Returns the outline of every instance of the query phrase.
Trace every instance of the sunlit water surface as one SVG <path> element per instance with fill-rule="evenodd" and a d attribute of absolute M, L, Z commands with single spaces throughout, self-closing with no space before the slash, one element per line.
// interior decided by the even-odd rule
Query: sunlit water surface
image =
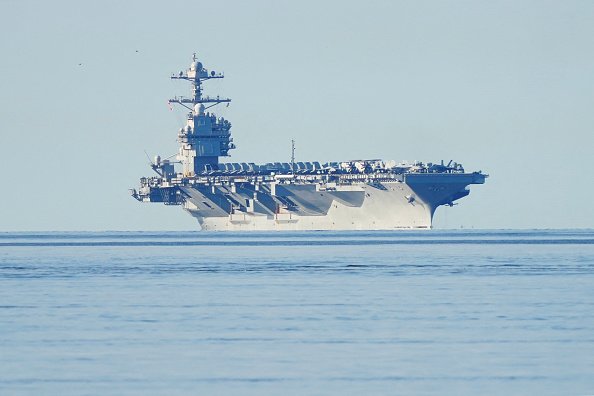
<path fill-rule="evenodd" d="M 156 233 L 130 232 L 90 233 L 0 233 L 0 394 L 15 395 L 199 394 L 208 395 L 236 395 L 541 394 L 594 394 L 594 230 L 534 231 L 324 232 L 276 233 Z"/>

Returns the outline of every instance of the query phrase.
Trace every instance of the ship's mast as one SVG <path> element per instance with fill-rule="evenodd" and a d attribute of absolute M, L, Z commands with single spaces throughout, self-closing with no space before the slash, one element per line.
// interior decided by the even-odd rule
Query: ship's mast
<path fill-rule="evenodd" d="M 224 78 L 223 74 L 208 70 L 203 67 L 202 63 L 196 60 L 195 52 L 192 57 L 192 63 L 189 69 L 184 72 L 175 73 L 171 75 L 171 79 L 179 79 L 189 81 L 191 85 L 191 98 L 177 97 L 170 99 L 170 103 L 177 103 L 190 110 L 187 116 L 187 125 L 178 132 L 178 140 L 183 144 L 177 159 L 182 163 L 184 175 L 191 175 L 212 170 L 212 165 L 217 165 L 219 156 L 228 156 L 228 150 L 235 148 L 230 137 L 230 123 L 222 118 L 215 117 L 214 113 L 204 111 L 221 103 L 228 103 L 232 100 L 227 98 L 204 96 L 202 90 L 202 83 L 207 80 L 220 78 Z"/>
<path fill-rule="evenodd" d="M 226 102 L 231 102 L 231 99 L 217 97 L 215 98 L 207 97 L 202 97 L 202 82 L 208 80 L 213 79 L 224 78 L 224 74 L 213 71 L 209 73 L 203 66 L 201 62 L 196 61 L 196 54 L 194 53 L 192 57 L 192 63 L 189 69 L 185 72 L 180 72 L 177 74 L 172 74 L 171 79 L 181 79 L 189 81 L 191 84 L 191 88 L 192 98 L 177 97 L 177 96 L 169 101 L 173 103 L 178 103 L 191 110 L 193 110 L 194 106 L 199 103 L 207 103 L 212 105 L 207 106 L 206 109 L 215 105 Z M 186 102 L 192 104 L 192 107 L 185 106 Z"/>
<path fill-rule="evenodd" d="M 294 175 L 294 162 L 295 158 L 294 154 L 295 150 L 295 141 L 293 140 L 291 140 L 291 174 Z"/>

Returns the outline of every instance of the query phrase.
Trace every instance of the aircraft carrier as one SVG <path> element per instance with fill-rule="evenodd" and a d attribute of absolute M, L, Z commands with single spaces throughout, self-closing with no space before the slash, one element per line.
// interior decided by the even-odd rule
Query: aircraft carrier
<path fill-rule="evenodd" d="M 223 74 L 207 70 L 193 55 L 190 68 L 186 71 L 172 74 L 171 79 L 188 81 L 191 85 L 191 97 L 173 97 L 168 103 L 187 107 L 186 125 L 178 131 L 177 138 L 181 145 L 174 161 L 156 156 L 151 165 L 157 176 L 141 178 L 139 190 L 132 189 L 132 196 L 139 201 L 178 205 L 198 220 L 202 230 L 357 230 L 430 229 L 436 208 L 442 205 L 450 205 L 469 194 L 468 184 L 483 184 L 488 176 L 479 172 L 465 172 L 461 164 L 452 161 L 436 163 L 383 161 L 378 159 L 331 162 L 296 162 L 294 156 L 294 143 L 290 162 L 264 164 L 221 162 L 221 157 L 229 157 L 229 151 L 235 148 L 230 132 L 231 122 L 210 112 L 211 107 L 231 102 L 226 98 L 203 95 L 203 84 L 209 80 L 225 78 Z"/>

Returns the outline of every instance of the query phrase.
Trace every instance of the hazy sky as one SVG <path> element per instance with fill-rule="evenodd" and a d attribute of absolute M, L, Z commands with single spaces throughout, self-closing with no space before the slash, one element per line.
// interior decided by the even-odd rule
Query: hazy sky
<path fill-rule="evenodd" d="M 469 171 L 480 170 L 490 175 L 485 185 L 471 186 L 471 194 L 452 208 L 439 207 L 434 221 L 437 228 L 594 228 L 594 158 L 594 1 L 256 1 L 54 1 L 0 0 L 0 150 L 3 166 L 0 200 L 0 231 L 43 230 L 198 230 L 198 222 L 178 207 L 139 203 L 130 197 L 128 189 L 138 187 L 138 178 L 153 174 L 144 152 L 165 157 L 177 152 L 176 134 L 186 112 L 169 110 L 166 100 L 175 95 L 188 95 L 188 84 L 168 79 L 171 72 L 188 69 L 193 51 L 209 70 L 225 72 L 226 78 L 207 85 L 205 93 L 232 97 L 233 102 L 220 113 L 232 122 L 232 135 L 238 147 L 228 161 L 261 163 L 290 160 L 290 139 L 296 140 L 296 160 L 321 162 L 371 158 L 432 162 L 455 160 Z"/>

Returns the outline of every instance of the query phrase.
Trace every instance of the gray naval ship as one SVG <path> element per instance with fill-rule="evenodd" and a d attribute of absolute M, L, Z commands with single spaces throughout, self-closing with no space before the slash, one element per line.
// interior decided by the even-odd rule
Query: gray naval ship
<path fill-rule="evenodd" d="M 207 80 L 224 78 L 222 74 L 207 70 L 193 55 L 191 67 L 185 72 L 173 73 L 171 79 L 188 81 L 191 85 L 191 97 L 175 97 L 169 102 L 189 109 L 186 126 L 180 129 L 177 136 L 181 146 L 174 161 L 156 156 L 151 166 L 158 176 L 141 178 L 139 190 L 132 189 L 132 196 L 140 202 L 158 202 L 167 205 L 178 205 L 197 219 L 203 230 L 357 230 L 424 229 L 432 228 L 432 221 L 436 208 L 442 205 L 450 205 L 469 194 L 468 184 L 483 184 L 488 176 L 479 172 L 466 173 L 461 164 L 453 162 L 436 164 L 417 162 L 413 163 L 377 160 L 356 160 L 337 162 L 295 162 L 293 140 L 291 162 L 265 164 L 221 162 L 221 157 L 229 157 L 229 151 L 235 148 L 230 131 L 232 123 L 209 110 L 213 107 L 231 101 L 226 98 L 203 95 L 203 85 Z"/>

